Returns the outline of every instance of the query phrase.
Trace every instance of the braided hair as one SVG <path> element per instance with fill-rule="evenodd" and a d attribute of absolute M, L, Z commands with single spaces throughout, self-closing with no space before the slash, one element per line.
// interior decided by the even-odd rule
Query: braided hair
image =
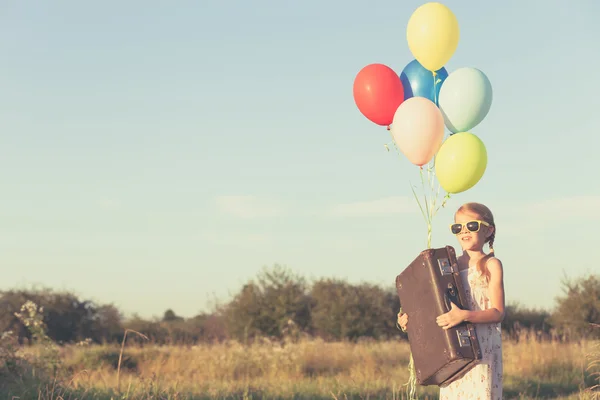
<path fill-rule="evenodd" d="M 487 241 L 488 245 L 489 245 L 490 253 L 494 253 L 495 251 L 493 246 L 494 244 L 495 236 L 496 232 L 494 224 L 490 226 L 494 226 L 494 230 L 490 236 Z"/>

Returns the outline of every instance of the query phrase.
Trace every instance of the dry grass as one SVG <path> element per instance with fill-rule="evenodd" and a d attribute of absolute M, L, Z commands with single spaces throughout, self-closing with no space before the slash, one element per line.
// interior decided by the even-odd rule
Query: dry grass
<path fill-rule="evenodd" d="M 147 345 L 143 347 L 127 345 L 122 354 L 120 346 L 63 347 L 61 351 L 64 379 L 60 389 L 48 388 L 49 384 L 30 393 L 34 398 L 103 398 L 153 399 L 157 398 L 230 399 L 288 398 L 296 399 L 405 399 L 403 385 L 409 376 L 407 370 L 409 349 L 407 343 L 398 341 L 349 343 L 328 343 L 318 340 L 308 340 L 283 345 L 265 341 L 245 347 L 236 342 L 185 347 Z M 590 342 L 570 343 L 522 341 L 518 344 L 506 341 L 504 345 L 505 387 L 505 398 L 545 398 L 568 399 L 592 398 L 593 394 L 589 388 L 598 383 L 598 355 L 593 352 L 597 343 Z M 435 387 L 419 388 L 420 398 L 437 398 Z M 3 397 L 19 396 L 22 400 L 28 397 L 13 390 Z"/>

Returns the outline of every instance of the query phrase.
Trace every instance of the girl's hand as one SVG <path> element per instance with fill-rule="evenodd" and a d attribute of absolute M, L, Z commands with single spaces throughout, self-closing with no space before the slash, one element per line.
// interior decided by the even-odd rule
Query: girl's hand
<path fill-rule="evenodd" d="M 466 311 L 461 309 L 452 302 L 451 303 L 451 310 L 448 312 L 437 317 L 436 320 L 437 324 L 444 329 L 449 329 L 465 321 L 466 317 Z"/>
<path fill-rule="evenodd" d="M 408 315 L 404 313 L 398 313 L 397 318 L 397 322 L 400 327 L 401 327 L 402 331 L 406 332 L 407 325 L 408 321 Z"/>

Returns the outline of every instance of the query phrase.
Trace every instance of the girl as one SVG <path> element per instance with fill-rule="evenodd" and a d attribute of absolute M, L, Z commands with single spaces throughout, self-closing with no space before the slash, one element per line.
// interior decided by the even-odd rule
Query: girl
<path fill-rule="evenodd" d="M 464 376 L 446 387 L 440 388 L 440 400 L 465 399 L 502 400 L 503 363 L 502 358 L 501 324 L 505 314 L 505 305 L 502 262 L 494 256 L 493 246 L 496 230 L 494 219 L 490 210 L 481 203 L 467 203 L 460 207 L 455 214 L 455 223 L 451 225 L 451 230 L 456 236 L 463 250 L 463 254 L 458 259 L 459 272 L 464 284 L 468 301 L 468 309 L 463 310 L 452 304 L 451 311 L 437 317 L 436 322 L 443 329 L 449 329 L 465 321 L 474 322 L 482 354 L 482 360 Z M 408 318 L 407 314 L 398 314 L 398 323 L 403 330 L 407 329 Z M 491 251 L 486 255 L 482 249 L 487 242 Z"/>

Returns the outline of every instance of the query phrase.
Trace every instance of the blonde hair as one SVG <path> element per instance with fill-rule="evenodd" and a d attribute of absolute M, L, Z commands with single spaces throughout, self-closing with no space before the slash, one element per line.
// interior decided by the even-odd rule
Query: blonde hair
<path fill-rule="evenodd" d="M 490 253 L 480 259 L 477 264 L 476 267 L 479 273 L 484 276 L 489 280 L 489 271 L 486 266 L 488 260 L 494 256 L 494 248 L 493 248 L 496 232 L 496 227 L 492 213 L 488 207 L 480 203 L 471 202 L 462 205 L 456 212 L 455 216 L 460 213 L 471 213 L 477 215 L 479 219 L 487 223 L 494 228 L 492 233 L 484 243 L 489 243 Z"/>

